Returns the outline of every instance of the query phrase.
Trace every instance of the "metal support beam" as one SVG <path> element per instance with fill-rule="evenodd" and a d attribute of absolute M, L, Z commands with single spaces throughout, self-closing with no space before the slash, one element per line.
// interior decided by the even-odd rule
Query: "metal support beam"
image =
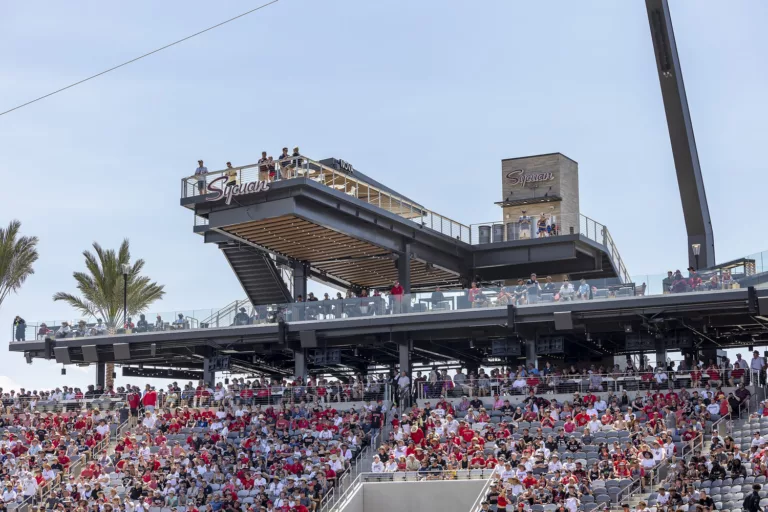
<path fill-rule="evenodd" d="M 399 254 L 399 257 L 397 261 L 398 279 L 405 293 L 408 294 L 411 292 L 411 282 L 410 278 L 411 272 L 411 247 L 409 243 L 405 243 L 403 252 Z"/>
<path fill-rule="evenodd" d="M 702 268 L 715 266 L 714 238 L 708 206 L 682 74 L 680 60 L 678 55 L 668 2 L 667 0 L 646 0 L 646 4 L 666 116 L 688 238 L 687 251 L 690 266 L 697 267 L 697 261 Z M 692 249 L 693 244 L 699 244 L 700 253 L 697 259 Z"/>
<path fill-rule="evenodd" d="M 96 387 L 101 386 L 105 390 L 106 378 L 106 363 L 98 363 L 96 366 Z"/>
<path fill-rule="evenodd" d="M 294 377 L 304 383 L 307 375 L 306 349 L 299 349 L 293 351 L 295 367 L 294 372 Z"/>
<path fill-rule="evenodd" d="M 298 300 L 299 296 L 301 296 L 303 300 L 306 300 L 307 294 L 307 278 L 309 273 L 307 265 L 303 262 L 292 262 L 293 274 L 293 288 L 294 300 Z"/>
<path fill-rule="evenodd" d="M 212 388 L 215 387 L 215 371 L 213 370 L 214 358 L 206 357 L 204 360 L 203 376 L 203 380 L 205 385 Z"/>

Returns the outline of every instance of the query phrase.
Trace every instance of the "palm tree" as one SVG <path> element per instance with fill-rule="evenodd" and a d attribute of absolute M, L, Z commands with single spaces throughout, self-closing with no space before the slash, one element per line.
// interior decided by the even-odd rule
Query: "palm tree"
<path fill-rule="evenodd" d="M 164 286 L 151 282 L 149 278 L 140 274 L 145 262 L 140 259 L 130 265 L 129 240 L 124 239 L 117 253 L 113 249 L 105 250 L 97 243 L 93 243 L 94 254 L 87 250 L 83 252 L 85 260 L 87 272 L 73 272 L 81 297 L 59 291 L 53 297 L 53 301 L 64 301 L 83 314 L 92 317 L 101 318 L 108 328 L 115 329 L 121 322 L 125 322 L 123 315 L 125 286 L 122 265 L 127 264 L 130 269 L 127 280 L 127 312 L 129 316 L 136 315 L 146 310 L 151 304 L 164 296 Z M 108 363 L 106 367 L 106 386 L 111 387 L 114 364 Z"/>
<path fill-rule="evenodd" d="M 21 224 L 18 220 L 12 220 L 6 229 L 0 228 L 0 306 L 8 295 L 12 292 L 17 292 L 28 276 L 34 273 L 33 264 L 38 258 L 37 248 L 38 237 L 19 236 Z"/>

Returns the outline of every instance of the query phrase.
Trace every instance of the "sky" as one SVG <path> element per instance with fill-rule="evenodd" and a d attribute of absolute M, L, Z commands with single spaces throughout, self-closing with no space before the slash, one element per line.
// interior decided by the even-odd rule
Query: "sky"
<path fill-rule="evenodd" d="M 9 297 L 0 308 L 0 327 L 10 339 L 12 318 L 18 314 L 28 321 L 80 318 L 69 306 L 51 301 L 55 291 L 76 291 L 72 272 L 84 268 L 82 252 L 95 241 L 110 249 L 129 237 L 133 257 L 146 259 L 145 274 L 166 287 L 166 297 L 149 312 L 218 308 L 245 296 L 221 253 L 192 232 L 193 214 L 179 206 L 180 181 L 203 159 L 210 170 L 255 163 L 263 149 L 276 156 L 282 146 L 297 146 L 312 159 L 336 157 L 437 212 L 467 224 L 500 220 L 500 159 L 558 151 L 579 162 L 581 213 L 607 225 L 631 274 L 657 274 L 687 265 L 685 230 L 644 1 L 439 1 L 280 0 L 277 4 L 65 92 L 0 117 L 0 225 L 19 218 L 24 234 L 38 236 L 40 258 L 20 293 Z M 715 235 L 718 262 L 766 250 L 764 191 L 768 183 L 762 149 L 768 137 L 767 3 L 757 0 L 723 3 L 710 0 L 670 0 L 673 20 Z M 258 6 L 258 0 L 203 1 L 63 2 L 0 2 L 0 112 Z M 25 364 L 22 356 L 0 351 L 0 387 L 45 388 L 93 383 L 93 371 L 70 367 L 65 378 L 54 363 Z"/>

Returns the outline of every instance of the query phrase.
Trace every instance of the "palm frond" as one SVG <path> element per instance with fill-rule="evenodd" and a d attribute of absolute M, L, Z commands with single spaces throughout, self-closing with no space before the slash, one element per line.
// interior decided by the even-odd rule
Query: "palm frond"
<path fill-rule="evenodd" d="M 6 229 L 0 228 L 0 305 L 9 294 L 17 292 L 28 276 L 34 273 L 33 265 L 38 259 L 37 247 L 38 237 L 20 236 L 21 223 L 17 220 L 12 220 Z"/>
<path fill-rule="evenodd" d="M 127 283 L 127 289 L 122 271 L 122 264 L 130 264 L 129 242 L 125 238 L 117 252 L 111 249 L 105 250 L 95 241 L 92 246 L 93 252 L 83 251 L 87 272 L 73 272 L 77 287 L 83 299 L 64 293 L 56 293 L 53 300 L 62 300 L 67 302 L 79 311 L 90 316 L 101 318 L 109 327 L 119 326 L 123 320 L 124 294 L 127 290 L 127 309 L 129 316 L 138 314 L 146 310 L 150 305 L 164 296 L 164 287 L 139 274 L 144 267 L 144 261 L 139 259 L 132 264 Z"/>

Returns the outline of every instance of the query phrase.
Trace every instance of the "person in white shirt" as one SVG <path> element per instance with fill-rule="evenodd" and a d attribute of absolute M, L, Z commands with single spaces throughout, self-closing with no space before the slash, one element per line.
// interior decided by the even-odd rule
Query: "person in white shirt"
<path fill-rule="evenodd" d="M 654 442 L 650 450 L 653 456 L 653 460 L 658 463 L 666 458 L 666 453 L 664 449 L 660 446 L 658 442 Z"/>
<path fill-rule="evenodd" d="M 662 385 L 666 383 L 668 379 L 667 373 L 663 371 L 662 367 L 658 366 L 656 370 L 654 377 L 657 383 L 657 384 Z"/>
<path fill-rule="evenodd" d="M 565 501 L 564 505 L 566 509 L 570 512 L 577 512 L 580 505 L 580 501 L 577 497 L 573 496 L 569 496 Z"/>
<path fill-rule="evenodd" d="M 750 368 L 752 372 L 759 372 L 763 370 L 764 364 L 764 360 L 759 355 L 759 351 L 753 351 L 753 358 L 750 363 Z"/>
<path fill-rule="evenodd" d="M 11 482 L 9 480 L 3 490 L 2 496 L 3 500 L 6 504 L 15 502 L 17 497 L 17 493 L 14 489 Z"/>
<path fill-rule="evenodd" d="M 512 468 L 510 463 L 506 462 L 505 464 L 504 462 L 503 468 L 500 472 L 502 482 L 506 482 L 509 479 L 514 477 L 516 473 L 515 472 Z"/>
<path fill-rule="evenodd" d="M 557 454 L 553 454 L 551 459 L 548 465 L 548 471 L 549 473 L 553 473 L 556 471 L 561 471 L 562 469 L 562 464 L 559 459 L 559 457 Z"/>
<path fill-rule="evenodd" d="M 390 456 L 390 458 L 385 468 L 385 472 L 396 472 L 398 468 L 397 462 L 394 457 L 395 456 Z"/>
<path fill-rule="evenodd" d="M 670 496 L 667 492 L 666 494 L 666 490 L 663 486 L 659 488 L 657 496 L 657 505 L 662 506 L 662 507 L 666 505 L 668 503 Z"/>
<path fill-rule="evenodd" d="M 746 360 L 742 359 L 741 353 L 736 355 L 736 360 L 734 363 L 734 368 L 738 367 L 739 368 L 743 368 L 741 369 L 748 370 L 749 369 L 749 365 Z"/>
<path fill-rule="evenodd" d="M 405 371 L 403 371 L 399 377 L 397 381 L 399 387 L 401 391 L 406 389 L 410 384 L 410 379 L 407 375 Z"/>
<path fill-rule="evenodd" d="M 145 417 L 142 421 L 142 425 L 146 428 L 149 429 L 153 429 L 155 426 L 157 420 L 156 419 L 152 414 L 152 413 L 148 411 L 145 413 Z"/>
<path fill-rule="evenodd" d="M 594 405 L 590 405 L 585 411 L 589 418 L 590 417 L 591 418 L 593 416 L 598 416 L 598 412 Z"/>
<path fill-rule="evenodd" d="M 712 415 L 714 415 L 719 414 L 720 410 L 720 407 L 718 403 L 713 402 L 706 406 L 707 411 Z"/>
<path fill-rule="evenodd" d="M 598 420 L 596 416 L 594 416 L 588 423 L 587 425 L 591 433 L 592 432 L 597 432 L 601 430 L 602 425 L 600 421 Z"/>
<path fill-rule="evenodd" d="M 373 460 L 371 471 L 375 473 L 385 472 L 385 467 L 383 463 L 381 461 L 379 456 L 378 455 L 374 455 Z"/>
<path fill-rule="evenodd" d="M 607 408 L 607 404 L 603 398 L 599 397 L 597 402 L 594 403 L 594 409 L 600 413 L 604 412 Z"/>

